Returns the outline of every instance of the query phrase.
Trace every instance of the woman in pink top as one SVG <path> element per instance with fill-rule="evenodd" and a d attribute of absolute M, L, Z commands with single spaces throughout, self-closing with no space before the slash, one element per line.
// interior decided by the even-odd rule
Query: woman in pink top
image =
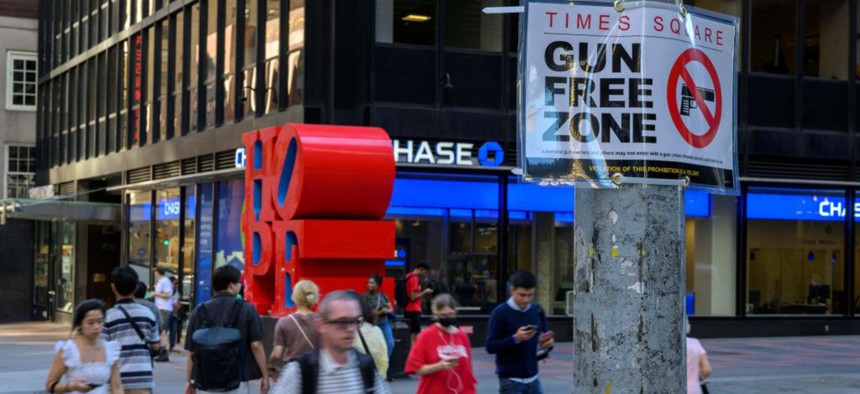
<path fill-rule="evenodd" d="M 705 351 L 698 339 L 686 337 L 686 347 L 687 351 L 686 355 L 687 365 L 687 394 L 702 394 L 701 382 L 708 378 L 711 374 L 712 370 Z M 686 328 L 688 336 L 690 331 L 690 326 L 688 322 Z"/>

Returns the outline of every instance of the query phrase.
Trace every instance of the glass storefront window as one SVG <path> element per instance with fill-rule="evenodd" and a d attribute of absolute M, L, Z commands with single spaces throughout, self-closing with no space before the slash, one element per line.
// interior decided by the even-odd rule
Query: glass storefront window
<path fill-rule="evenodd" d="M 158 191 L 156 196 L 157 202 L 157 207 L 155 227 L 156 227 L 155 250 L 156 266 L 161 266 L 166 268 L 173 273 L 179 273 L 179 254 L 181 245 L 179 239 L 180 213 L 181 205 L 179 188 Z"/>
<path fill-rule="evenodd" d="M 194 293 L 195 276 L 196 240 L 197 206 L 195 186 L 187 186 L 185 189 L 186 195 L 185 206 L 186 208 L 183 226 L 184 226 L 184 238 L 182 248 L 183 254 L 183 258 L 181 290 L 181 298 L 183 302 L 190 302 Z"/>
<path fill-rule="evenodd" d="M 128 229 L 128 260 L 129 266 L 136 270 L 141 280 L 149 285 L 150 273 L 151 221 L 152 215 L 151 208 L 152 210 L 151 192 L 147 191 L 133 192 L 128 194 L 128 204 L 126 208 L 126 214 Z"/>
<path fill-rule="evenodd" d="M 56 289 L 56 304 L 57 310 L 70 313 L 73 312 L 75 301 L 75 261 L 76 257 L 75 242 L 75 224 L 72 222 L 62 222 L 60 225 L 60 249 L 61 253 L 58 267 Z"/>
<path fill-rule="evenodd" d="M 777 74 L 795 74 L 796 30 L 796 12 L 797 2 L 780 0 L 752 0 L 750 56 L 750 71 Z"/>
<path fill-rule="evenodd" d="M 427 45 L 436 45 L 437 7 L 437 0 L 377 0 L 376 5 L 376 42 L 385 43 Z"/>
<path fill-rule="evenodd" d="M 216 251 L 215 268 L 228 264 L 232 265 L 244 272 L 243 236 L 241 229 L 241 218 L 244 200 L 244 179 L 234 179 L 226 181 L 218 182 L 217 187 L 218 208 L 217 217 Z"/>
<path fill-rule="evenodd" d="M 686 216 L 686 277 L 688 302 L 692 294 L 693 314 L 704 316 L 734 316 L 736 307 L 736 279 L 737 198 L 730 196 L 703 196 L 709 202 L 710 208 L 706 215 Z"/>
<path fill-rule="evenodd" d="M 211 298 L 211 278 L 213 269 L 212 262 L 213 249 L 214 211 L 213 189 L 212 184 L 201 184 L 198 189 L 199 207 L 200 208 L 196 243 L 199 248 L 194 289 L 195 293 L 195 304 L 199 304 L 208 300 Z"/>
<path fill-rule="evenodd" d="M 751 315 L 780 314 L 838 314 L 846 311 L 843 275 L 845 192 L 837 190 L 809 190 L 758 188 L 750 188 L 747 198 L 747 287 L 746 302 L 747 313 Z"/>
<path fill-rule="evenodd" d="M 502 47 L 503 14 L 486 14 L 482 12 L 482 8 L 501 6 L 505 5 L 503 0 L 459 0 L 457 1 L 447 1 L 445 9 L 445 46 L 449 47 L 471 49 L 494 52 L 500 52 Z"/>
<path fill-rule="evenodd" d="M 53 234 L 55 227 L 54 223 L 43 221 L 35 222 L 36 226 L 36 242 L 34 276 L 34 306 L 42 311 L 42 318 L 47 319 L 50 314 L 49 310 L 52 301 L 50 296 L 51 268 L 54 264 L 52 257 L 54 252 L 55 245 L 53 245 Z"/>

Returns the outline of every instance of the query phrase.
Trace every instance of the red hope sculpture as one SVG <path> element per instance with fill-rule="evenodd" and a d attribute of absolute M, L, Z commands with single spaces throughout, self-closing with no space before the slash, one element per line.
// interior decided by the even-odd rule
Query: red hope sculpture
<path fill-rule="evenodd" d="M 275 127 L 244 133 L 243 140 L 246 149 L 245 204 L 242 226 L 245 236 L 245 298 L 255 306 L 259 313 L 283 316 L 295 310 L 291 297 L 293 284 L 304 279 L 312 280 L 320 287 L 321 297 L 333 290 L 352 289 L 362 293 L 370 275 L 384 273 L 384 261 L 393 255 L 395 234 L 394 222 L 382 220 L 389 204 L 395 177 L 395 166 L 390 138 L 381 128 L 324 125 L 288 124 L 281 127 Z M 393 296 L 393 281 L 385 281 L 383 291 Z"/>

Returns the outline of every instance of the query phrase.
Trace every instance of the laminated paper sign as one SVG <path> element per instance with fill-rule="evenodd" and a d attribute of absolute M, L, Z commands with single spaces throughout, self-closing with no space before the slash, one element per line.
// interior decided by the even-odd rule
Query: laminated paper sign
<path fill-rule="evenodd" d="M 618 11 L 610 4 L 531 2 L 526 4 L 523 46 L 520 51 L 520 79 L 521 99 L 519 107 L 520 153 L 525 178 L 536 180 L 581 180 L 594 187 L 612 186 L 611 177 L 617 173 L 630 177 L 690 179 L 692 186 L 725 193 L 737 192 L 736 125 L 736 54 L 738 27 L 736 18 L 688 8 L 687 14 L 674 4 L 622 2 L 623 11 Z"/>

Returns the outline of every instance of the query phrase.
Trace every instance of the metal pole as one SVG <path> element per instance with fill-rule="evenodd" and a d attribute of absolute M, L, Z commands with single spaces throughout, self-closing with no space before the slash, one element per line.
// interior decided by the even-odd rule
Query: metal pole
<path fill-rule="evenodd" d="M 618 189 L 576 188 L 575 195 L 574 251 L 575 256 L 574 289 L 574 393 L 686 393 L 686 347 L 684 321 L 685 266 L 684 187 L 652 184 L 635 184 L 625 180 Z"/>
<path fill-rule="evenodd" d="M 658 392 L 679 393 L 686 391 L 686 353 L 683 315 L 685 234 L 683 189 L 679 186 L 624 185 L 619 189 L 576 188 L 575 195 L 574 346 L 574 393 L 654 393 Z"/>

